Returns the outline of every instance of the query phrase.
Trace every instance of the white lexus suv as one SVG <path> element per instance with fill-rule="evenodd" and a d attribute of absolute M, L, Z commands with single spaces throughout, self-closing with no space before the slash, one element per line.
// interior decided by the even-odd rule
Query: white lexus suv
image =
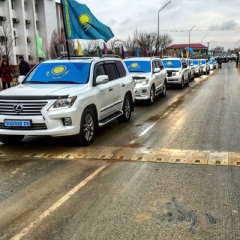
<path fill-rule="evenodd" d="M 49 135 L 54 137 L 63 136 L 70 136 L 74 144 L 79 145 L 88 145 L 92 143 L 94 139 L 97 127 L 104 125 L 117 118 L 120 122 L 126 122 L 130 120 L 133 109 L 134 97 L 134 83 L 125 65 L 121 59 L 105 57 L 107 58 L 78 58 L 51 60 L 43 62 L 36 66 L 26 77 L 22 76 L 19 77 L 19 85 L 0 92 L 0 141 L 7 144 L 14 144 L 21 141 L 25 135 Z"/>
<path fill-rule="evenodd" d="M 136 100 L 148 100 L 150 104 L 153 104 L 156 96 L 158 95 L 162 96 L 166 96 L 166 70 L 165 70 L 161 59 L 157 57 L 134 57 L 136 58 L 131 58 L 124 60 L 124 62 L 134 81 L 135 85 L 134 90 L 135 88 L 135 96 Z"/>
<path fill-rule="evenodd" d="M 186 59 L 182 58 L 167 58 L 162 60 L 165 68 L 166 68 L 167 72 L 167 84 L 170 85 L 177 85 L 181 87 L 179 88 L 183 88 L 185 85 L 189 85 L 190 78 L 189 70 L 187 64 Z"/>

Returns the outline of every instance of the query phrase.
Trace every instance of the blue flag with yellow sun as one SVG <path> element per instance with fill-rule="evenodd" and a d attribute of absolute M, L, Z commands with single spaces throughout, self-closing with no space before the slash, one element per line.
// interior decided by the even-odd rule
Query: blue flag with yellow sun
<path fill-rule="evenodd" d="M 114 35 L 109 27 L 105 25 L 98 20 L 96 18 L 91 12 L 87 6 L 79 3 L 74 0 L 61 0 L 62 2 L 63 9 L 64 15 L 64 21 L 66 29 L 66 33 L 67 39 L 86 39 L 90 40 L 97 39 L 102 39 L 106 42 L 113 37 L 114 37 Z"/>

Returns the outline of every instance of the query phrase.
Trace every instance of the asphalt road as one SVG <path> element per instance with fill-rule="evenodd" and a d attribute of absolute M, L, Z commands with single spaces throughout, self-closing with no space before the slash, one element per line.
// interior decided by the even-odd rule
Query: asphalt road
<path fill-rule="evenodd" d="M 35 240 L 44 239 L 80 240 L 97 239 L 129 240 L 142 239 L 164 240 L 173 239 L 190 240 L 194 239 L 205 240 L 240 240 L 239 224 L 240 202 L 240 173 L 238 167 L 143 162 L 139 161 L 122 161 L 85 158 L 56 158 L 36 156 L 37 152 L 52 151 L 65 155 L 78 150 L 77 148 L 67 147 L 64 139 L 41 138 L 27 137 L 23 146 L 14 148 L 0 145 L 0 220 L 0 240 L 19 239 Z M 154 105 L 150 106 L 145 103 L 136 103 L 135 110 L 131 122 L 126 124 L 120 124 L 113 122 L 98 131 L 95 142 L 88 150 L 96 151 L 98 147 L 107 149 L 116 147 L 146 149 L 168 149 L 228 152 L 240 152 L 239 139 L 239 121 L 240 111 L 238 107 L 240 87 L 239 82 L 239 72 L 232 63 L 228 63 L 208 77 L 198 78 L 183 90 L 172 88 L 168 90 L 167 97 L 157 99 Z M 35 154 L 24 157 L 26 153 L 31 151 Z"/>

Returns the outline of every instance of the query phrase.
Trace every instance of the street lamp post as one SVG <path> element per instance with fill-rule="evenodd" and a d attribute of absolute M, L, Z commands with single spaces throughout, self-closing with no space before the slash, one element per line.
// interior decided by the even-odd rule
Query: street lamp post
<path fill-rule="evenodd" d="M 190 33 L 192 30 L 196 25 L 194 25 L 189 31 L 189 56 L 190 54 Z"/>
<path fill-rule="evenodd" d="M 157 51 L 158 53 L 159 43 L 159 15 L 160 11 L 164 8 L 170 3 L 172 2 L 170 1 L 164 5 L 160 10 L 159 8 L 158 15 L 158 34 L 157 38 L 158 36 L 157 47 Z"/>
<path fill-rule="evenodd" d="M 202 44 L 202 40 L 208 35 L 206 34 L 201 40 L 201 44 Z"/>

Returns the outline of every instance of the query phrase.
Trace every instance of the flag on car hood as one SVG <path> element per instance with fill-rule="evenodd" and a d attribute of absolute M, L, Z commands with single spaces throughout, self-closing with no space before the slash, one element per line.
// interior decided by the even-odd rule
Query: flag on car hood
<path fill-rule="evenodd" d="M 67 39 L 86 39 L 90 40 L 97 39 L 102 39 L 106 42 L 114 36 L 110 28 L 102 23 L 93 15 L 89 9 L 85 4 L 81 4 L 74 0 L 61 0 L 63 8 L 64 16 L 64 21 L 66 29 L 66 33 Z"/>

